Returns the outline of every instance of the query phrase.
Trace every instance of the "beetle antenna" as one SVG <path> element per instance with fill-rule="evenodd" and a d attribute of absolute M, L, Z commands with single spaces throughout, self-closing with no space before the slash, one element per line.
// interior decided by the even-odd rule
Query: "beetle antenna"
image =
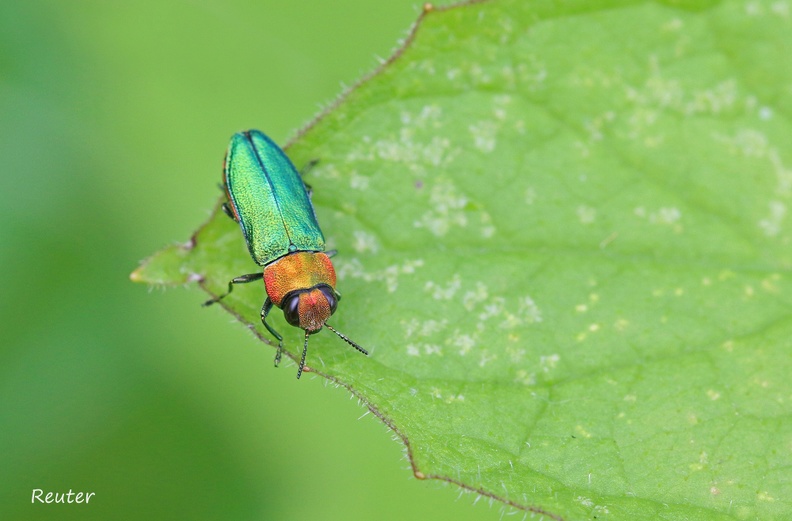
<path fill-rule="evenodd" d="M 299 366 L 297 375 L 297 379 L 300 379 L 302 373 L 304 368 L 307 353 L 308 341 L 309 337 L 309 333 L 306 329 L 305 334 L 304 348 L 303 350 L 301 360 Z"/>
<path fill-rule="evenodd" d="M 356 343 L 340 332 L 335 329 L 331 326 L 326 323 L 324 325 L 338 336 L 343 340 L 359 351 L 365 355 L 369 355 L 368 351 L 360 346 Z M 306 340 L 307 343 L 307 337 Z"/>

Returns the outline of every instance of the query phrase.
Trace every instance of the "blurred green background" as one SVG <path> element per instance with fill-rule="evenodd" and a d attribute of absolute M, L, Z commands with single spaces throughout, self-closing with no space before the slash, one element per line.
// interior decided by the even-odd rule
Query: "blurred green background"
<path fill-rule="evenodd" d="M 297 382 L 293 365 L 272 369 L 273 350 L 260 344 L 221 310 L 200 308 L 204 296 L 197 288 L 148 291 L 127 278 L 140 260 L 168 243 L 186 240 L 217 200 L 222 156 L 231 133 L 249 127 L 262 128 L 282 144 L 347 85 L 376 66 L 375 56 L 387 57 L 420 11 L 414 0 L 309 2 L 241 1 L 1 1 L 0 6 L 0 154 L 4 200 L 0 230 L 2 331 L 0 337 L 0 519 L 498 519 L 499 507 L 472 506 L 473 495 L 459 499 L 456 486 L 414 480 L 399 444 L 379 421 L 369 416 L 345 393 L 310 375 Z M 96 492 L 89 505 L 31 505 L 32 489 Z"/>

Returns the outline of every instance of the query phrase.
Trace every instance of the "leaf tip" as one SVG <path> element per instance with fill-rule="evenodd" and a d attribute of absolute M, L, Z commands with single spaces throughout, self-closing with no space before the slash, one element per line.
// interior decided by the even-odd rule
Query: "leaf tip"
<path fill-rule="evenodd" d="M 140 265 L 137 269 L 130 273 L 129 277 L 131 281 L 137 283 L 141 283 L 146 282 L 145 278 L 142 274 L 144 266 Z"/>
<path fill-rule="evenodd" d="M 186 258 L 195 245 L 194 238 L 186 243 L 172 245 L 167 247 L 141 262 L 139 267 L 134 270 L 129 276 L 131 282 L 167 285 L 173 285 L 191 282 L 200 282 L 203 278 L 185 267 Z"/>

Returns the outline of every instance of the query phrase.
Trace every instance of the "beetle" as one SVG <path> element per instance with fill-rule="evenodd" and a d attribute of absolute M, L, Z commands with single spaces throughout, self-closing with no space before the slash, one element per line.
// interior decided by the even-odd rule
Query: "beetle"
<path fill-rule="evenodd" d="M 341 296 L 335 289 L 336 275 L 330 257 L 334 252 L 325 252 L 325 240 L 317 221 L 309 195 L 310 189 L 304 182 L 293 164 L 280 147 L 261 131 L 249 130 L 233 135 L 227 151 L 223 167 L 223 186 L 227 199 L 222 205 L 222 210 L 241 227 L 248 250 L 254 261 L 262 267 L 262 271 L 236 277 L 229 282 L 227 292 L 205 302 L 204 307 L 216 303 L 231 293 L 235 284 L 247 283 L 263 279 L 267 296 L 261 309 L 261 320 L 265 328 L 279 341 L 273 365 L 278 366 L 283 350 L 283 337 L 266 321 L 273 306 L 281 309 L 288 324 L 305 330 L 303 351 L 297 374 L 299 380 L 305 366 L 309 336 L 326 327 L 361 353 L 368 355 L 366 350 L 327 323 L 328 318 L 335 312 Z"/>

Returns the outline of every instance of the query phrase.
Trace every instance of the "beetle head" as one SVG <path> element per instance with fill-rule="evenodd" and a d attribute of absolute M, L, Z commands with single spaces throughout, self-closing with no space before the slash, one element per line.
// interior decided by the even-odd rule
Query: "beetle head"
<path fill-rule="evenodd" d="M 292 291 L 283 298 L 282 307 L 286 321 L 291 325 L 303 329 L 310 334 L 318 332 L 337 308 L 338 297 L 333 288 L 326 284 L 320 284 L 309 289 Z"/>

